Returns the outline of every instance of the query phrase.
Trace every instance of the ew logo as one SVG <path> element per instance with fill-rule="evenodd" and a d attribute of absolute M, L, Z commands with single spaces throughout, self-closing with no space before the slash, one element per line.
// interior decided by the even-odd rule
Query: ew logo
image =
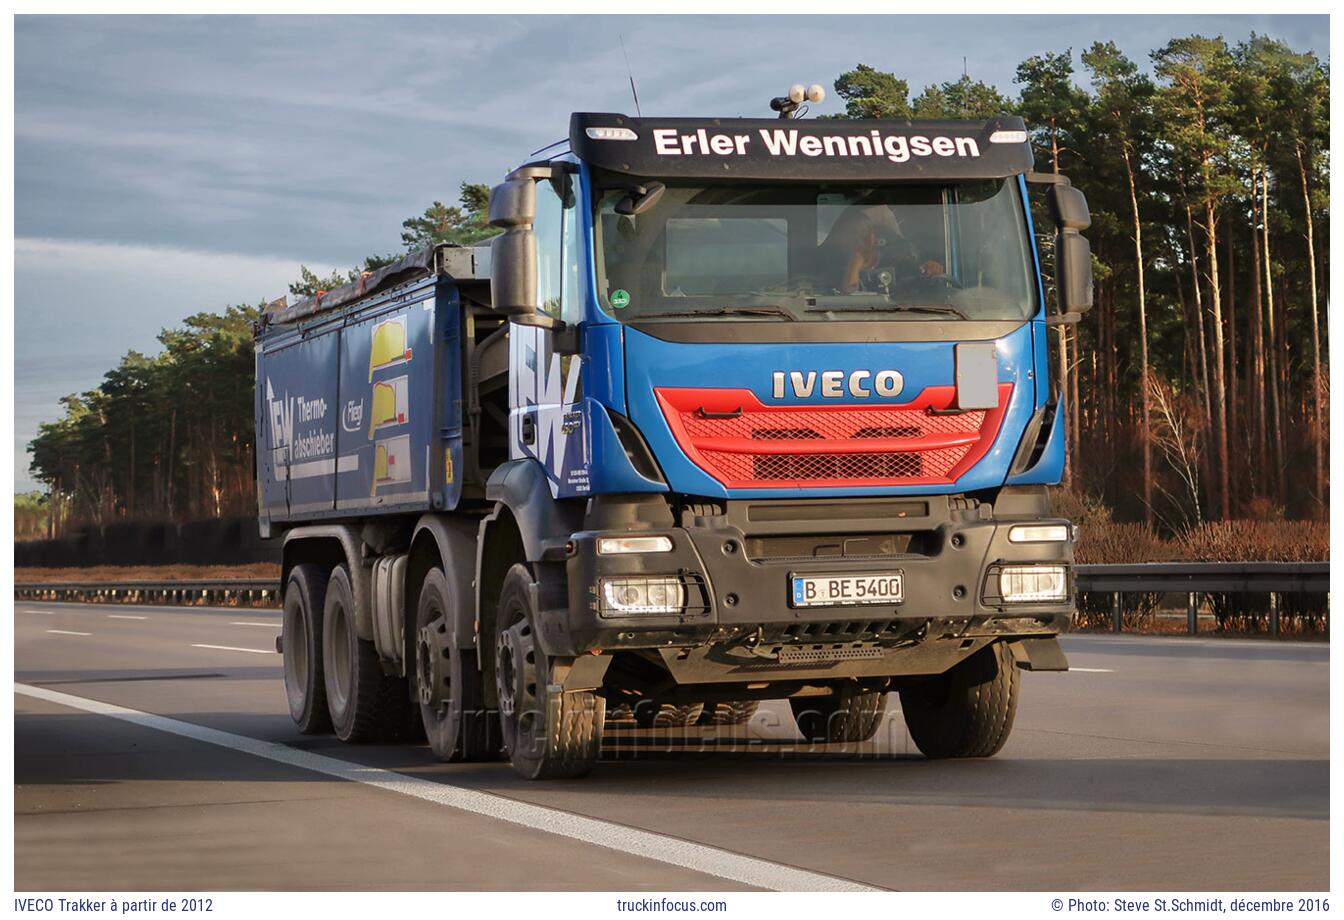
<path fill-rule="evenodd" d="M 292 442 L 294 426 L 294 412 L 293 403 L 286 392 L 284 399 L 276 399 L 269 376 L 266 380 L 266 394 L 270 435 L 270 447 L 274 449 L 290 446 Z"/>

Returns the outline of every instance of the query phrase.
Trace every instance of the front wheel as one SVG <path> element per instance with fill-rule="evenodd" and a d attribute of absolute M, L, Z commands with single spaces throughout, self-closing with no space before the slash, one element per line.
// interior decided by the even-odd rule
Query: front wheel
<path fill-rule="evenodd" d="M 863 691 L 843 685 L 828 696 L 790 698 L 790 705 L 800 732 L 805 740 L 816 743 L 856 743 L 869 741 L 876 734 L 885 713 L 887 693 L 880 691 Z"/>
<path fill-rule="evenodd" d="M 435 567 L 427 573 L 421 587 L 416 612 L 416 685 L 421 719 L 430 748 L 438 759 L 447 762 L 490 760 L 497 757 L 500 747 L 497 721 L 484 705 L 482 683 L 473 652 L 462 648 L 463 643 L 454 635 L 455 612 L 466 599 L 454 599 L 448 580 L 441 568 Z"/>
<path fill-rule="evenodd" d="M 912 683 L 900 690 L 901 705 L 912 740 L 925 756 L 933 759 L 991 757 L 1003 747 L 1011 731 L 1017 706 L 1019 678 L 1014 661 L 1005 643 L 997 642 L 977 652 L 942 675 Z"/>
<path fill-rule="evenodd" d="M 503 741 L 514 769 L 527 779 L 578 778 L 590 772 L 600 755 L 606 701 L 591 691 L 565 691 L 556 681 L 555 665 L 536 642 L 538 616 L 532 605 L 532 578 L 526 565 L 514 565 L 505 577 L 497 613 L 495 643 L 495 674 Z"/>

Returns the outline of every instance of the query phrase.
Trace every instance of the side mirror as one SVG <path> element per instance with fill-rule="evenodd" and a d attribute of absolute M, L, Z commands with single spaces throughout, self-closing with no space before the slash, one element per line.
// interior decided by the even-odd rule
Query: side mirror
<path fill-rule="evenodd" d="M 1064 180 L 1051 185 L 1046 192 L 1046 201 L 1052 217 L 1058 228 L 1055 241 L 1056 277 L 1060 315 L 1055 318 L 1055 322 L 1075 322 L 1093 306 L 1093 279 L 1090 244 L 1079 232 L 1090 227 L 1090 212 L 1084 194 Z"/>
<path fill-rule="evenodd" d="M 1052 186 L 1046 191 L 1046 201 L 1056 225 L 1062 229 L 1079 231 L 1086 230 L 1090 225 L 1090 212 L 1084 194 L 1076 188 L 1060 184 Z"/>
<path fill-rule="evenodd" d="M 490 281 L 492 309 L 510 317 L 536 315 L 538 308 L 538 272 L 535 234 L 530 226 L 512 228 L 491 240 L 491 276 Z"/>
<path fill-rule="evenodd" d="M 1075 230 L 1062 228 L 1056 236 L 1056 280 L 1061 313 L 1065 315 L 1086 313 L 1093 307 L 1093 273 L 1089 241 Z"/>
<path fill-rule="evenodd" d="M 645 185 L 639 185 L 632 188 L 628 194 L 618 201 L 614 208 L 616 213 L 623 216 L 630 216 L 642 214 L 654 206 L 662 196 L 666 189 L 664 183 L 652 182 Z"/>
<path fill-rule="evenodd" d="M 489 201 L 489 223 L 494 226 L 506 229 L 522 226 L 530 226 L 535 222 L 536 208 L 536 184 L 531 178 L 509 178 L 492 189 Z"/>
<path fill-rule="evenodd" d="M 492 189 L 489 208 L 489 221 L 492 226 L 501 227 L 506 231 L 491 240 L 491 300 L 493 309 L 510 317 L 535 316 L 538 310 L 537 251 L 533 227 L 536 211 L 536 183 L 530 178 L 511 178 Z"/>

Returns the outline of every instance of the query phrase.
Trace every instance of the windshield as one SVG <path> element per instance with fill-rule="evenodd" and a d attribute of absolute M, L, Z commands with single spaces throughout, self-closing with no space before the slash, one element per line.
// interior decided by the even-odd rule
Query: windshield
<path fill-rule="evenodd" d="M 627 187 L 604 190 L 595 197 L 598 288 L 605 309 L 622 321 L 685 317 L 809 321 L 832 319 L 1027 319 L 1034 311 L 1035 301 L 1025 220 L 1015 179 L 952 184 L 867 187 L 807 185 L 669 186 L 651 207 L 636 215 L 619 215 L 617 206 L 632 193 Z"/>

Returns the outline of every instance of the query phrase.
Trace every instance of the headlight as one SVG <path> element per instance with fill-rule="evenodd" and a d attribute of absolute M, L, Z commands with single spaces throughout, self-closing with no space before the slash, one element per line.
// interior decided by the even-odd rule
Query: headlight
<path fill-rule="evenodd" d="M 629 577 L 611 577 L 602 579 L 602 616 L 620 616 L 638 614 L 678 613 L 685 608 L 686 590 L 679 577 L 653 577 L 633 576 Z"/>
<path fill-rule="evenodd" d="M 1068 599 L 1068 579 L 1066 565 L 1012 565 L 1002 567 L 999 575 L 1000 597 L 1007 603 L 1064 601 Z"/>
<path fill-rule="evenodd" d="M 1061 523 L 1059 524 L 1015 525 L 1010 527 L 1008 534 L 1009 542 L 1016 543 L 1067 542 L 1070 538 L 1070 525 Z"/>
<path fill-rule="evenodd" d="M 612 555 L 646 553 L 662 553 L 671 552 L 673 548 L 672 540 L 666 536 L 645 536 L 639 537 L 600 538 L 595 542 L 598 555 Z"/>

